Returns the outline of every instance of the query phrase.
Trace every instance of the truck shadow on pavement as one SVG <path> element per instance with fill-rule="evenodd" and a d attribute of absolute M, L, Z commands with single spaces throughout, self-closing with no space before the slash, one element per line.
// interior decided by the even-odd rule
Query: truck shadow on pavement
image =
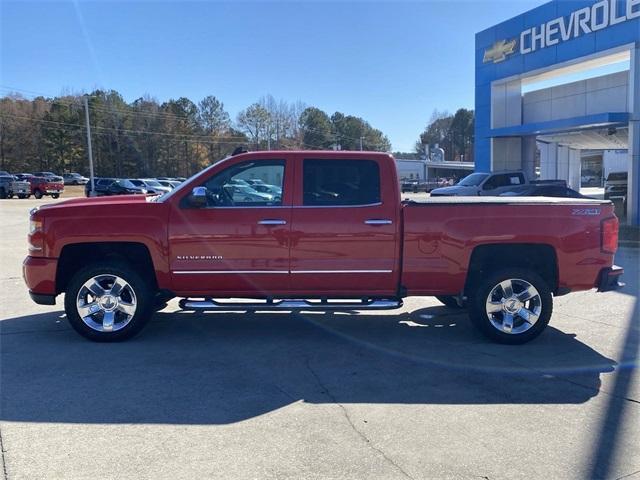
<path fill-rule="evenodd" d="M 585 402 L 599 393 L 601 373 L 611 371 L 616 364 L 570 335 L 551 327 L 534 343 L 514 347 L 491 344 L 476 334 L 465 315 L 443 307 L 431 307 L 404 314 L 366 314 L 256 313 L 158 313 L 138 338 L 120 344 L 98 344 L 86 341 L 70 329 L 61 311 L 2 320 L 1 361 L 2 420 L 35 422 L 225 424 L 264 415 L 298 401 L 313 403 L 433 404 L 572 404 Z"/>

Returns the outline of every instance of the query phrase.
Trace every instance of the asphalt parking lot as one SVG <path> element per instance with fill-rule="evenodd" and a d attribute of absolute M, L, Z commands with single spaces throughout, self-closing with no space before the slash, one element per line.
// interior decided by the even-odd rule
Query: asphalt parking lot
<path fill-rule="evenodd" d="M 553 478 L 640 478 L 640 376 L 637 369 L 640 334 L 640 315 L 638 303 L 639 249 L 621 248 L 616 261 L 626 268 L 626 289 L 610 293 L 581 292 L 557 298 L 550 326 L 534 343 L 516 347 L 492 344 L 475 333 L 465 314 L 445 307 L 432 298 L 409 298 L 402 310 L 388 312 L 231 314 L 178 312 L 175 300 L 156 316 L 139 337 L 122 344 L 93 344 L 81 338 L 67 326 L 60 297 L 55 308 L 32 304 L 21 277 L 21 262 L 26 252 L 27 212 L 41 200 L 6 200 L 0 202 L 1 249 L 0 362 L 2 472 L 7 479 L 63 478 L 68 479 L 136 478 L 306 479 Z"/>

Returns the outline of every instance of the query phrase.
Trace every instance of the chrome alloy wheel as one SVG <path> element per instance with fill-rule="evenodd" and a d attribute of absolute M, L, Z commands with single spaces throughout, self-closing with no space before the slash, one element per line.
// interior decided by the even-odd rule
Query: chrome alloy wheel
<path fill-rule="evenodd" d="M 494 286 L 486 299 L 486 313 L 493 327 L 502 332 L 509 334 L 520 334 L 529 330 L 538 320 L 542 311 L 542 299 L 537 289 L 527 281 L 520 279 L 507 279 Z"/>
<path fill-rule="evenodd" d="M 120 277 L 112 274 L 96 275 L 83 284 L 78 293 L 76 301 L 77 312 L 85 324 L 94 330 L 101 332 L 113 332 L 124 328 L 131 320 L 135 314 L 137 306 L 136 294 L 130 284 Z"/>

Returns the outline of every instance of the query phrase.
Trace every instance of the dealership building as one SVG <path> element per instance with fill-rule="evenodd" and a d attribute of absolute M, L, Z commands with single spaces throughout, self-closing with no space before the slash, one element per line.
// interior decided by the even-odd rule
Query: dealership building
<path fill-rule="evenodd" d="M 533 176 L 537 171 L 542 179 L 561 178 L 574 188 L 580 188 L 582 158 L 585 153 L 610 150 L 626 151 L 628 176 L 627 221 L 638 226 L 640 214 L 640 0 L 585 0 L 569 1 L 555 0 L 478 33 L 476 39 L 475 109 L 476 113 L 475 158 L 477 171 L 523 169 Z"/>

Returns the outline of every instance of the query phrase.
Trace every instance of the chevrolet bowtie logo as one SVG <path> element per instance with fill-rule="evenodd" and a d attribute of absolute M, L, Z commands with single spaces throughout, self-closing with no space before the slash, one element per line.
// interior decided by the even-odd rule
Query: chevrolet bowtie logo
<path fill-rule="evenodd" d="M 493 46 L 485 51 L 483 59 L 483 63 L 487 63 L 491 61 L 494 63 L 498 63 L 504 61 L 508 55 L 514 54 L 517 41 L 514 39 L 510 41 L 502 40 L 495 42 Z"/>

